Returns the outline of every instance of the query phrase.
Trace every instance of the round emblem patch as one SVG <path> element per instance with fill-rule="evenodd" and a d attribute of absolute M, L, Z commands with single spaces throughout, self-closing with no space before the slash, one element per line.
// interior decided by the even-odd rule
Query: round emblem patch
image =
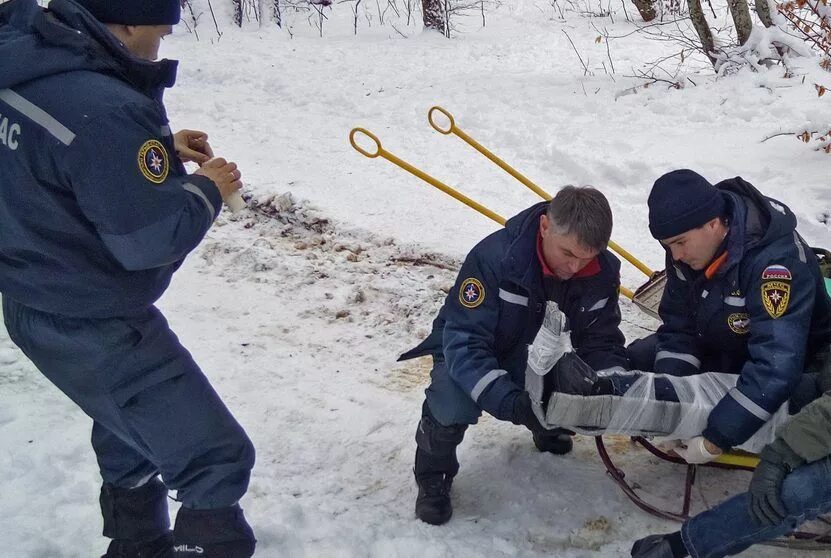
<path fill-rule="evenodd" d="M 749 330 L 750 321 L 748 313 L 733 313 L 728 316 L 727 321 L 728 325 L 733 332 L 740 335 L 747 334 Z"/>
<path fill-rule="evenodd" d="M 138 162 L 139 168 L 145 178 L 150 181 L 156 184 L 161 184 L 167 178 L 169 170 L 169 164 L 167 152 L 162 144 L 156 140 L 147 140 L 141 147 L 138 154 Z"/>
<path fill-rule="evenodd" d="M 485 300 L 485 291 L 484 287 L 480 281 L 474 278 L 468 278 L 463 281 L 460 288 L 459 295 L 459 299 L 462 305 L 468 308 L 474 308 L 480 305 Z"/>

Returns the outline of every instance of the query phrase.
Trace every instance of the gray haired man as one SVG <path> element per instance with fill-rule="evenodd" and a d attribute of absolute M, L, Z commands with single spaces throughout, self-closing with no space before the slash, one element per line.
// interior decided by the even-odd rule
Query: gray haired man
<path fill-rule="evenodd" d="M 618 296 L 620 262 L 606 249 L 612 231 L 612 214 L 606 197 L 595 188 L 566 186 L 549 202 L 538 203 L 507 221 L 506 226 L 478 243 L 468 254 L 454 286 L 434 322 L 431 335 L 417 347 L 401 356 L 402 360 L 431 354 L 434 363 L 416 436 L 417 447 L 414 472 L 418 488 L 416 515 L 423 521 L 436 525 L 447 522 L 452 514 L 449 490 L 460 466 L 455 453 L 469 424 L 476 424 L 483 409 L 496 418 L 529 428 L 538 450 L 562 455 L 572 450 L 572 440 L 566 431 L 544 429 L 535 417 L 524 384 L 528 347 L 541 327 L 547 300 L 556 301 L 570 323 L 572 342 L 578 355 L 595 370 L 627 365 L 623 334 L 619 331 L 620 316 Z"/>

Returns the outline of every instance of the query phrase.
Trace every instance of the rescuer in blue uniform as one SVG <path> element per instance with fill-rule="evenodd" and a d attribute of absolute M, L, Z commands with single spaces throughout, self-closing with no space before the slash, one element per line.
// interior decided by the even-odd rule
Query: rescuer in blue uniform
<path fill-rule="evenodd" d="M 749 439 L 781 405 L 799 392 L 802 405 L 820 394 L 805 371 L 820 367 L 831 338 L 831 304 L 815 254 L 796 231 L 796 218 L 787 206 L 760 193 L 755 187 L 739 177 L 712 184 L 698 174 L 686 169 L 669 172 L 656 181 L 648 199 L 650 232 L 667 250 L 667 282 L 659 310 L 663 323 L 656 333 L 629 346 L 631 368 L 679 376 L 711 371 L 739 374 L 738 384 L 713 409 L 702 437 L 689 441 L 684 457 L 689 461 L 706 462 Z"/>
<path fill-rule="evenodd" d="M 187 131 L 171 135 L 161 93 L 175 82 L 176 61 L 156 60 L 160 42 L 180 19 L 180 0 L 115 1 L 111 0 L 53 0 L 45 11 L 33 0 L 12 0 L 0 6 L 0 291 L 3 296 L 3 314 L 10 337 L 45 375 L 93 419 L 92 442 L 104 481 L 100 499 L 106 536 L 112 539 L 105 556 L 134 558 L 191 556 L 243 558 L 253 555 L 256 540 L 238 502 L 247 489 L 255 452 L 252 444 L 154 305 L 185 257 L 199 244 L 221 209 L 222 203 L 242 186 L 236 165 L 214 157 L 203 133 Z M 171 533 L 167 505 L 168 490 L 175 490 L 182 504 Z M 182 162 L 192 160 L 202 166 L 189 175 Z"/>
<path fill-rule="evenodd" d="M 533 414 L 528 393 L 523 390 L 528 347 L 541 327 L 547 301 L 555 300 L 569 321 L 572 342 L 578 355 L 596 370 L 627 366 L 627 358 L 621 331 L 618 298 L 620 262 L 606 249 L 612 230 L 612 214 L 605 196 L 593 188 L 565 187 L 549 202 L 539 203 L 509 220 L 504 228 L 488 236 L 471 250 L 445 303 L 434 322 L 432 334 L 416 348 L 402 355 L 402 359 L 432 354 L 434 364 L 416 436 L 417 448 L 414 473 L 419 488 L 415 514 L 426 523 L 443 524 L 453 515 L 449 491 L 459 467 L 455 452 L 469 424 L 475 424 L 483 410 L 497 418 L 531 429 L 535 443 L 540 450 L 563 455 L 571 450 L 572 440 L 566 431 L 544 429 Z"/>

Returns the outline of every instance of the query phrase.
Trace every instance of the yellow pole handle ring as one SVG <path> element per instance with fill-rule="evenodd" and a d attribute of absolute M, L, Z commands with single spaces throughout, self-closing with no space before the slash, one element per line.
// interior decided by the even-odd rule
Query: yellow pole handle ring
<path fill-rule="evenodd" d="M 432 128 L 441 134 L 448 135 L 454 132 L 456 128 L 453 116 L 444 108 L 438 106 L 434 106 L 428 110 L 428 121 Z M 434 112 L 437 112 L 443 115 L 448 121 L 449 125 L 445 128 L 441 127 L 434 119 Z"/>
<path fill-rule="evenodd" d="M 379 139 L 374 134 L 363 128 L 353 128 L 349 135 L 349 140 L 353 148 L 368 158 L 376 158 L 384 152 Z M 375 152 L 373 153 L 368 151 L 359 145 L 356 140 L 356 135 L 361 134 L 368 137 L 375 145 Z"/>

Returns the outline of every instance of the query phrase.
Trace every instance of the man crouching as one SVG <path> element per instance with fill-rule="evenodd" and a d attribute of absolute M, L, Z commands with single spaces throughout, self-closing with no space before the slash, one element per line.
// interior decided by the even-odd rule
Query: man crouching
<path fill-rule="evenodd" d="M 595 188 L 566 186 L 549 202 L 539 203 L 510 219 L 504 228 L 483 239 L 469 252 L 455 283 L 433 324 L 432 333 L 418 346 L 401 356 L 401 360 L 432 354 L 434 364 L 416 435 L 415 479 L 418 486 L 416 514 L 419 519 L 436 526 L 447 522 L 452 514 L 450 487 L 459 467 L 456 451 L 469 424 L 476 424 L 483 410 L 499 419 L 528 427 L 538 450 L 563 455 L 572 450 L 570 433 L 560 429 L 546 430 L 535 417 L 528 393 L 523 390 L 528 348 L 542 324 L 547 300 L 556 301 L 570 323 L 572 342 L 578 355 L 596 370 L 626 365 L 627 359 L 619 326 L 618 294 L 620 261 L 606 249 L 612 231 L 612 214 L 606 197 Z"/>

